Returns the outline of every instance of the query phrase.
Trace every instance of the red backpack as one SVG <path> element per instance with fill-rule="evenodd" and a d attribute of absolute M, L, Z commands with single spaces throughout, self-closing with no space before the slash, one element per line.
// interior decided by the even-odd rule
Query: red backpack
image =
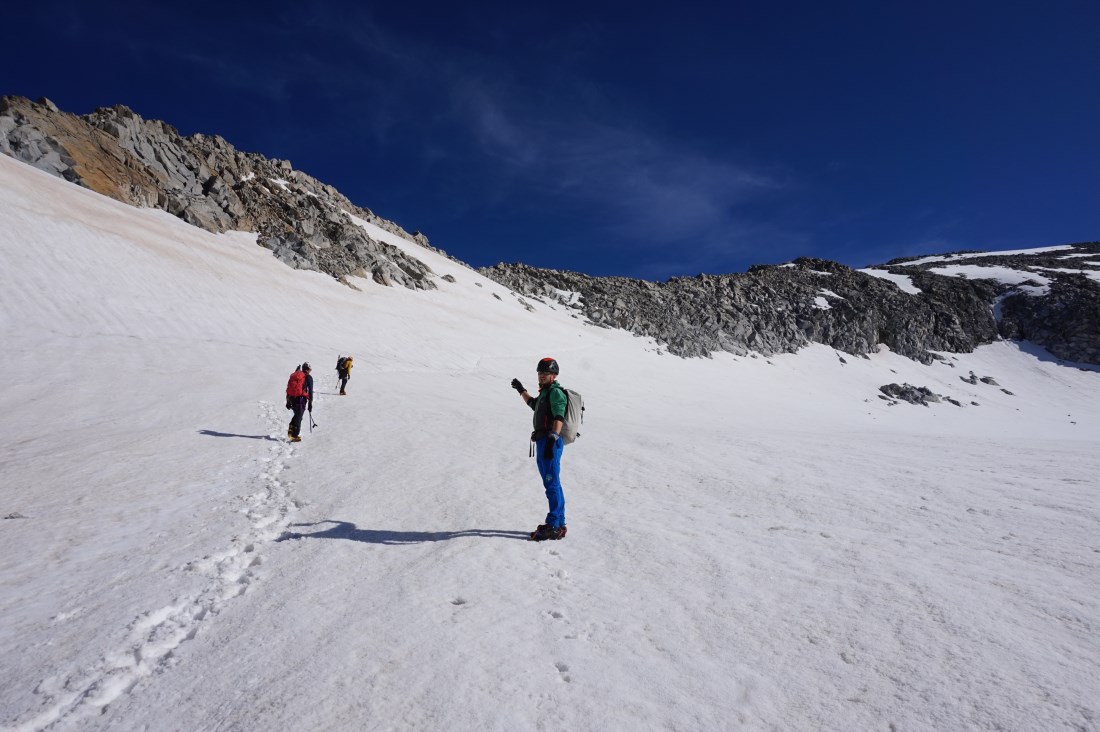
<path fill-rule="evenodd" d="M 306 375 L 302 370 L 297 370 L 290 375 L 287 387 L 287 397 L 302 397 L 307 395 L 304 388 Z"/>

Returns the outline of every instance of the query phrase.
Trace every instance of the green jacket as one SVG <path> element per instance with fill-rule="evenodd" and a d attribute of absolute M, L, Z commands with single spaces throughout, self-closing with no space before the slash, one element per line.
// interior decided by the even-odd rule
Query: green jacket
<path fill-rule="evenodd" d="M 564 422 L 568 400 L 567 396 L 556 380 L 547 387 L 541 388 L 537 397 L 531 397 L 527 402 L 534 412 L 533 419 L 534 432 L 531 439 L 536 440 L 544 438 L 551 430 L 554 420 L 559 419 Z"/>

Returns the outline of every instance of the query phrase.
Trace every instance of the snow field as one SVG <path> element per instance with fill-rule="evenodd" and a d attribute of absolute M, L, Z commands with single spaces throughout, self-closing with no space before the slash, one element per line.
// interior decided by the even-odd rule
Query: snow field
<path fill-rule="evenodd" d="M 816 346 L 794 355 L 686 360 L 658 354 L 654 342 L 583 324 L 561 305 L 525 309 L 510 292 L 454 262 L 384 232 L 371 231 L 457 279 L 434 292 L 411 292 L 360 281 L 358 292 L 317 273 L 291 271 L 243 234 L 211 236 L 162 213 L 130 209 L 0 157 L 1 368 L 15 379 L 0 401 L 17 433 L 0 459 L 1 513 L 27 517 L 0 521 L 1 723 L 12 729 L 664 729 L 1096 729 L 1098 717 L 1100 510 L 1096 501 L 1100 407 L 1097 376 L 1004 342 L 926 366 L 884 352 L 865 360 Z M 534 389 L 534 363 L 546 354 L 562 363 L 562 382 L 586 395 L 586 422 L 562 463 L 570 534 L 564 542 L 530 543 L 523 538 L 545 515 L 545 500 L 526 447 L 531 415 L 507 384 L 515 376 Z M 297 445 L 286 444 L 282 389 L 288 374 L 304 358 L 315 366 L 317 429 Z M 924 384 L 967 405 L 887 406 L 876 389 L 887 382 Z M 334 394 L 334 358 L 350 352 L 356 360 L 347 398 Z M 971 372 L 994 376 L 1002 387 L 960 381 Z"/>

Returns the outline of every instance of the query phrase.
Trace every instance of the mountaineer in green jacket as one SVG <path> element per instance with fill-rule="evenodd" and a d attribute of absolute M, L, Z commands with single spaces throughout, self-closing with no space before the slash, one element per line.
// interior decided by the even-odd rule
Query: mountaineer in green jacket
<path fill-rule="evenodd" d="M 537 541 L 562 539 L 566 536 L 565 503 L 560 477 L 560 462 L 564 446 L 561 433 L 565 420 L 568 398 L 556 380 L 559 373 L 558 363 L 551 357 L 540 359 L 537 366 L 539 393 L 537 397 L 532 397 L 517 379 L 513 379 L 511 385 L 520 395 L 524 402 L 534 411 L 532 440 L 535 444 L 537 464 L 544 487 L 549 507 L 545 525 L 541 523 L 531 535 L 531 539 Z"/>

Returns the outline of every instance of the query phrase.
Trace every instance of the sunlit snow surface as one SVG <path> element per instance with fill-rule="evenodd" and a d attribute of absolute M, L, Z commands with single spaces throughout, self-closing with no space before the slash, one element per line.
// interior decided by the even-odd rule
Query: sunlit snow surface
<path fill-rule="evenodd" d="M 1061 268 L 1039 267 L 1034 267 L 1034 271 L 1079 274 L 1083 274 L 1090 279 L 1100 282 L 1100 270 L 1090 269 L 1073 269 Z"/>
<path fill-rule="evenodd" d="M 992 252 L 972 252 L 930 256 L 900 263 L 900 266 L 912 266 L 937 262 L 955 262 L 959 260 L 986 257 L 993 255 L 1005 256 L 1038 254 L 1072 249 L 1072 245 L 1058 245 L 1052 246 Z"/>
<path fill-rule="evenodd" d="M 859 272 L 890 281 L 897 285 L 903 292 L 910 294 L 920 294 L 921 290 L 913 284 L 910 276 L 906 275 L 892 273 L 879 269 L 867 268 L 858 270 Z"/>
<path fill-rule="evenodd" d="M 1006 284 L 1015 286 L 1019 291 L 1033 295 L 1043 295 L 1049 293 L 1050 279 L 1029 270 L 1020 270 L 998 265 L 990 266 L 968 265 L 946 265 L 946 266 L 930 268 L 930 271 L 941 275 L 963 277 L 970 279 L 990 279 Z"/>
<path fill-rule="evenodd" d="M 366 225 L 426 262 L 439 277 L 437 292 L 415 292 L 356 279 L 357 291 L 321 274 L 289 269 L 246 234 L 211 235 L 161 212 L 129 208 L 0 156 L 0 351 L 8 432 L 0 463 L 0 608 L 0 725 L 21 730 L 613 729 L 1094 730 L 1100 717 L 1100 506 L 1100 374 L 1057 362 L 1036 348 L 1003 342 L 926 366 L 884 351 L 866 360 L 816 345 L 794 356 L 682 360 L 662 353 L 653 341 L 585 324 L 572 309 L 528 300 L 532 313 L 508 290 L 433 252 Z M 545 501 L 527 444 L 531 415 L 508 385 L 514 376 L 533 389 L 535 363 L 546 354 L 559 359 L 563 383 L 584 393 L 587 410 L 580 440 L 565 449 L 563 474 L 570 531 L 565 541 L 535 544 L 524 538 L 545 516 Z M 284 383 L 302 359 L 315 365 L 317 427 L 298 445 L 285 443 Z M 891 382 L 924 385 L 965 405 L 887 405 L 877 388 Z M 334 359 L 350 352 L 356 364 L 346 398 L 334 394 Z M 963 382 L 971 371 L 998 384 Z"/>

